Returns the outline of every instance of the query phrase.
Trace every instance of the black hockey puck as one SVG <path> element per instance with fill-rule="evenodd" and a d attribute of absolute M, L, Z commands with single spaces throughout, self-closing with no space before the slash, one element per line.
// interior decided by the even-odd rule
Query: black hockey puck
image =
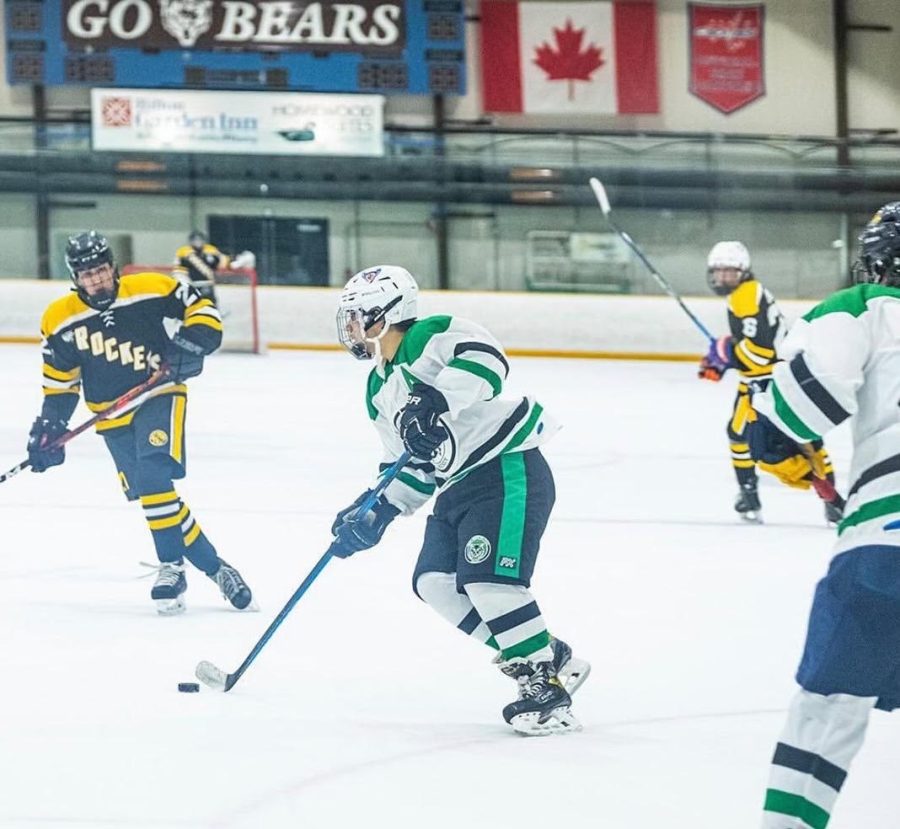
<path fill-rule="evenodd" d="M 178 683 L 178 691 L 185 693 L 195 693 L 199 692 L 200 688 L 199 683 L 188 682 Z"/>

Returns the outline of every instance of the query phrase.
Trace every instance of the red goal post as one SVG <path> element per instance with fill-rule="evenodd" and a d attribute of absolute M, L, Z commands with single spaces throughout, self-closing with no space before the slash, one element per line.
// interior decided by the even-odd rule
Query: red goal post
<path fill-rule="evenodd" d="M 258 280 L 256 269 L 242 268 L 240 269 L 224 269 L 217 271 L 214 283 L 217 305 L 223 318 L 223 351 L 262 353 L 259 330 L 257 292 Z M 173 276 L 174 265 L 155 265 L 129 264 L 120 269 L 123 275 L 149 272 Z M 199 288 L 209 284 L 205 282 L 194 283 Z"/>

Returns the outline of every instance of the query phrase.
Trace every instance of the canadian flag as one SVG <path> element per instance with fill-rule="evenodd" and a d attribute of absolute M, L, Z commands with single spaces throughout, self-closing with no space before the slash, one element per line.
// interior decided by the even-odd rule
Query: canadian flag
<path fill-rule="evenodd" d="M 621 114 L 658 113 L 659 107 L 657 76 L 656 21 L 655 2 L 628 0 L 581 2 L 512 2 L 508 0 L 481 0 L 481 52 L 483 109 L 488 112 L 515 112 L 561 114 Z"/>

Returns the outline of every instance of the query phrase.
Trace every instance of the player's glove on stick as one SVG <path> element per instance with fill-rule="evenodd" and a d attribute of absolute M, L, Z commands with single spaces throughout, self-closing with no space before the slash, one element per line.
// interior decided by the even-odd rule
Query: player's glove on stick
<path fill-rule="evenodd" d="M 809 460 L 796 442 L 784 434 L 766 417 L 758 412 L 754 412 L 755 419 L 747 422 L 744 433 L 748 444 L 751 457 L 757 462 L 759 468 L 774 475 L 786 485 L 801 489 L 810 489 L 814 469 Z M 820 471 L 824 471 L 823 463 Z"/>
<path fill-rule="evenodd" d="M 178 383 L 202 373 L 204 357 L 207 352 L 206 347 L 193 339 L 187 331 L 181 329 L 172 337 L 165 356 L 165 361 L 169 368 L 170 377 Z"/>
<path fill-rule="evenodd" d="M 734 354 L 733 347 L 733 340 L 730 335 L 726 335 L 711 343 L 708 353 L 702 359 L 698 372 L 699 378 L 718 382 L 729 368 L 732 367 Z"/>
<path fill-rule="evenodd" d="M 371 489 L 363 493 L 349 506 L 338 513 L 332 526 L 332 533 L 336 537 L 330 549 L 333 555 L 343 558 L 347 558 L 357 552 L 372 548 L 379 543 L 387 527 L 396 516 L 400 514 L 400 510 L 381 496 L 372 508 L 361 515 L 357 514 L 359 506 L 369 496 Z"/>
<path fill-rule="evenodd" d="M 48 445 L 62 435 L 69 429 L 65 421 L 38 416 L 31 427 L 27 447 L 28 459 L 33 472 L 42 473 L 52 466 L 61 465 L 65 459 L 65 447 L 61 446 L 57 448 L 47 449 Z"/>
<path fill-rule="evenodd" d="M 450 409 L 441 391 L 425 384 L 418 383 L 411 388 L 406 404 L 400 413 L 399 430 L 404 446 L 413 456 L 427 461 L 432 459 L 440 446 L 448 437 L 448 433 L 439 418 Z"/>

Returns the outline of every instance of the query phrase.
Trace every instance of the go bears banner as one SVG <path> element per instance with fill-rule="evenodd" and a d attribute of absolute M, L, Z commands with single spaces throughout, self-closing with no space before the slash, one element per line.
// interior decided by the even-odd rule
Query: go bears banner
<path fill-rule="evenodd" d="M 690 92 L 723 113 L 729 114 L 765 95 L 764 63 L 764 5 L 724 6 L 689 3 L 690 73 Z"/>

